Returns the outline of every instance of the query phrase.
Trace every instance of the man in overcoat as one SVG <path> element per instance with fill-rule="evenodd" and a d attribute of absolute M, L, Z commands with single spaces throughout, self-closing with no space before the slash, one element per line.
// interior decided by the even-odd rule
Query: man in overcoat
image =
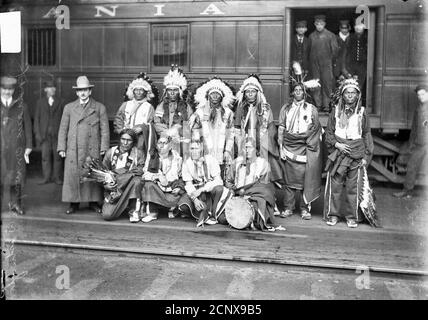
<path fill-rule="evenodd" d="M 98 158 L 103 157 L 105 153 L 109 148 L 109 126 L 107 113 L 104 105 L 90 97 L 93 86 L 85 75 L 77 78 L 75 89 L 78 99 L 66 105 L 64 109 L 58 134 L 58 145 L 57 150 L 60 156 L 65 159 L 64 178 L 62 197 L 62 201 L 70 203 L 70 205 L 66 212 L 68 214 L 75 212 L 79 207 L 80 202 L 89 202 L 89 208 L 100 214 L 101 210 L 98 203 L 103 199 L 102 189 L 96 182 L 88 182 L 80 183 L 80 178 L 85 160 L 89 156 L 93 158 Z"/>
<path fill-rule="evenodd" d="M 14 96 L 17 83 L 17 78 L 10 76 L 2 76 L 0 86 L 1 106 L 1 180 L 0 182 L 1 186 L 0 191 L 3 196 L 3 189 L 10 194 L 9 209 L 18 214 L 24 214 L 24 210 L 22 204 L 22 195 L 26 174 L 26 164 L 29 160 L 29 156 L 32 150 L 32 127 L 30 115 L 27 106 L 20 97 Z"/>
<path fill-rule="evenodd" d="M 42 166 L 43 178 L 38 184 L 45 184 L 52 181 L 59 185 L 62 184 L 61 176 L 62 160 L 58 153 L 57 154 L 58 133 L 64 106 L 62 99 L 56 95 L 56 86 L 54 80 L 49 80 L 44 83 L 44 89 L 45 95 L 40 99 L 37 102 L 34 120 L 34 131 L 37 145 L 41 146 L 42 160 Z"/>
<path fill-rule="evenodd" d="M 314 21 L 316 30 L 309 35 L 310 45 L 310 50 L 309 59 L 311 78 L 314 79 L 320 79 L 321 88 L 316 88 L 313 93 L 313 96 L 317 110 L 329 111 L 330 95 L 332 92 L 334 83 L 333 68 L 333 63 L 337 56 L 339 51 L 339 47 L 336 36 L 331 32 L 325 28 L 326 24 L 326 19 L 325 15 L 316 15 Z"/>

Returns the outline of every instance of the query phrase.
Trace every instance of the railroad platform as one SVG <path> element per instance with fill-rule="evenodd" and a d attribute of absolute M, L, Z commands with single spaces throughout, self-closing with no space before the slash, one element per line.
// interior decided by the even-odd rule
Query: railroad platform
<path fill-rule="evenodd" d="M 167 214 L 160 215 L 159 219 L 148 223 L 130 224 L 125 213 L 118 221 L 108 222 L 103 220 L 101 216 L 84 208 L 72 215 L 65 215 L 67 204 L 61 202 L 61 187 L 53 183 L 41 186 L 36 183 L 41 178 L 35 174 L 30 174 L 27 180 L 24 202 L 27 215 L 17 216 L 7 210 L 7 199 L 3 197 L 2 210 L 2 235 L 4 241 L 31 245 L 101 250 L 120 253 L 125 252 L 147 254 L 254 262 L 263 262 L 276 264 L 358 270 L 367 269 L 383 272 L 393 272 L 428 275 L 428 215 L 426 211 L 428 201 L 424 189 L 418 189 L 415 197 L 411 199 L 395 199 L 391 194 L 399 189 L 374 183 L 374 188 L 377 198 L 378 215 L 383 228 L 375 229 L 364 223 L 355 229 L 349 229 L 343 220 L 333 227 L 327 226 L 322 219 L 322 199 L 318 199 L 312 208 L 313 220 L 305 221 L 297 214 L 285 219 L 277 217 L 278 222 L 287 229 L 285 231 L 267 232 L 244 230 L 236 230 L 224 225 L 214 225 L 196 229 L 196 221 L 192 218 L 182 218 L 168 219 Z"/>

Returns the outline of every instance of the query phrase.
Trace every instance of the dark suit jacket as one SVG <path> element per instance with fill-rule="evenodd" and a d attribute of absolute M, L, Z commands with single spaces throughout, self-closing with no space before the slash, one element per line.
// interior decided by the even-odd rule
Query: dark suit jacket
<path fill-rule="evenodd" d="M 309 48 L 310 46 L 308 37 L 304 36 L 303 43 L 303 47 L 302 54 L 299 54 L 298 49 L 299 44 L 298 42 L 297 35 L 294 35 L 293 39 L 291 43 L 291 51 L 290 62 L 297 61 L 299 62 L 304 70 L 308 70 L 309 66 Z"/>
<path fill-rule="evenodd" d="M 50 108 L 54 108 L 51 121 L 52 128 L 55 136 L 57 136 L 59 129 L 60 124 L 64 106 L 64 103 L 60 97 L 54 96 L 54 102 L 52 107 L 48 105 L 48 98 L 45 96 L 37 101 L 36 109 L 35 113 L 34 122 L 34 131 L 36 139 L 41 143 L 47 138 L 48 132 L 48 123 L 50 112 Z"/>

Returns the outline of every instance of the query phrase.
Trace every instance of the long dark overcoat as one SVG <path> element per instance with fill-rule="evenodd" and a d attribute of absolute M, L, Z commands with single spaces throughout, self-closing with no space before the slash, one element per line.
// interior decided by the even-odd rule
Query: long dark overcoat
<path fill-rule="evenodd" d="M 66 105 L 64 109 L 58 134 L 58 145 L 57 150 L 66 152 L 62 198 L 62 202 L 85 202 L 100 201 L 103 199 L 101 187 L 97 183 L 91 182 L 80 183 L 80 179 L 82 172 L 82 166 L 87 156 L 96 158 L 100 158 L 100 151 L 107 151 L 109 147 L 109 126 L 107 113 L 104 105 L 91 98 L 83 110 L 80 106 L 80 100 L 78 99 Z"/>
<path fill-rule="evenodd" d="M 10 107 L 8 108 L 4 106 L 0 101 L 1 115 L 1 184 L 7 186 L 25 183 L 26 167 L 24 156 L 25 148 L 32 148 L 32 125 L 30 115 L 27 107 L 25 103 L 19 103 L 18 100 L 13 99 Z"/>

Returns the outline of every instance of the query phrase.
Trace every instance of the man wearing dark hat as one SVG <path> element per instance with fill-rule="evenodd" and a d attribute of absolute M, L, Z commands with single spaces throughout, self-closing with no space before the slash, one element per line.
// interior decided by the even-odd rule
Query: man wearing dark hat
<path fill-rule="evenodd" d="M 17 83 L 17 79 L 12 76 L 2 76 L 0 80 L 1 112 L 1 195 L 3 195 L 3 188 L 8 189 L 10 196 L 9 209 L 18 214 L 24 214 L 24 210 L 22 204 L 22 195 L 25 179 L 26 164 L 29 160 L 29 155 L 32 150 L 32 127 L 30 115 L 26 104 L 19 98 L 13 97 Z"/>
<path fill-rule="evenodd" d="M 347 78 L 356 77 L 360 85 L 362 92 L 362 100 L 365 100 L 366 85 L 367 67 L 367 35 L 365 31 L 365 25 L 361 23 L 356 23 L 354 27 L 355 33 L 351 34 L 344 55 L 345 55 L 344 62 L 344 68 L 343 73 Z"/>
<path fill-rule="evenodd" d="M 56 86 L 53 80 L 49 80 L 44 83 L 44 88 L 45 96 L 38 100 L 37 102 L 34 120 L 34 131 L 37 145 L 41 146 L 42 158 L 42 166 L 43 178 L 38 184 L 45 184 L 53 181 L 58 185 L 62 184 L 61 178 L 62 160 L 58 153 L 56 152 L 58 140 L 58 133 L 64 106 L 62 99 L 56 96 Z"/>
<path fill-rule="evenodd" d="M 62 201 L 71 203 L 66 213 L 71 214 L 77 210 L 80 202 L 89 202 L 89 207 L 97 213 L 101 213 L 101 209 L 98 204 L 103 198 L 101 186 L 94 182 L 88 182 L 80 183 L 80 178 L 83 174 L 83 165 L 87 157 L 98 158 L 102 157 L 109 148 L 109 127 L 108 118 L 105 106 L 101 103 L 94 100 L 91 96 L 92 85 L 86 76 L 78 76 L 75 88 L 78 99 L 66 105 L 64 109 L 58 134 L 58 145 L 57 150 L 60 156 L 65 159 L 64 180 L 62 195 Z"/>
<path fill-rule="evenodd" d="M 350 36 L 350 27 L 349 20 L 341 20 L 339 26 L 339 32 L 337 36 L 337 41 L 339 46 L 339 50 L 338 55 L 334 63 L 334 75 L 337 79 L 342 73 L 342 71 L 344 67 L 344 63 L 346 48 L 348 44 Z"/>
<path fill-rule="evenodd" d="M 299 62 L 302 67 L 306 72 L 309 68 L 309 41 L 305 34 L 307 31 L 307 20 L 296 21 L 296 33 L 291 43 L 290 61 L 295 61 Z"/>
<path fill-rule="evenodd" d="M 414 113 L 411 132 L 409 141 L 410 145 L 410 157 L 407 164 L 407 171 L 404 182 L 404 187 L 402 191 L 392 194 L 396 197 L 401 198 L 410 198 L 416 182 L 417 176 L 426 157 L 428 137 L 428 85 L 418 85 L 415 90 L 419 101 L 419 103 Z"/>
<path fill-rule="evenodd" d="M 320 79 L 321 88 L 316 88 L 313 93 L 313 97 L 317 108 L 319 109 L 329 110 L 330 95 L 333 89 L 334 82 L 333 69 L 333 63 L 338 54 L 339 48 L 336 37 L 334 34 L 325 28 L 326 24 L 326 19 L 325 15 L 317 15 L 314 22 L 316 30 L 311 33 L 309 37 L 310 43 L 309 49 L 310 47 L 309 59 L 311 78 L 314 79 Z"/>

